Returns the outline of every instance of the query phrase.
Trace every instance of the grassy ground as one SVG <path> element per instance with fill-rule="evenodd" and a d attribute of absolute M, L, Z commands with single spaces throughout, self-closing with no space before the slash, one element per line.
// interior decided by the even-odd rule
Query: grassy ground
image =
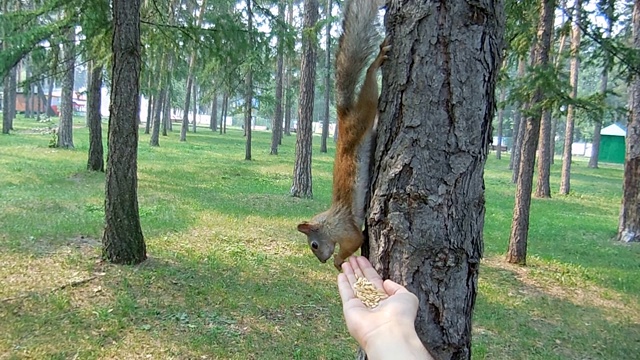
<path fill-rule="evenodd" d="M 87 129 L 79 125 L 74 134 L 75 151 L 47 148 L 50 136 L 40 132 L 47 124 L 18 119 L 15 133 L 0 138 L 0 359 L 103 359 L 152 358 L 195 359 L 333 359 L 351 357 L 356 345 L 344 329 L 332 265 L 318 263 L 306 248 L 303 236 L 295 231 L 295 224 L 325 208 L 330 200 L 332 154 L 324 155 L 314 149 L 314 200 L 302 200 L 289 197 L 295 139 L 285 137 L 279 156 L 268 156 L 269 133 L 255 133 L 252 162 L 244 161 L 244 142 L 238 129 L 221 136 L 204 129 L 189 134 L 187 143 L 178 143 L 176 132 L 160 139 L 161 148 L 148 147 L 149 135 L 141 135 L 139 154 L 139 195 L 141 219 L 150 259 L 140 266 L 113 266 L 99 262 L 103 209 L 104 175 L 85 172 L 88 143 Z M 475 314 L 473 356 L 477 359 L 640 359 L 640 246 L 611 242 L 615 232 L 620 201 L 622 170 L 618 165 L 591 170 L 578 160 L 572 168 L 572 195 L 533 202 L 527 267 L 509 266 L 502 261 L 508 240 L 514 193 L 506 158 L 498 162 L 492 155 L 486 169 L 487 203 L 485 250 Z M 557 189 L 559 164 L 553 167 L 552 184 Z"/>

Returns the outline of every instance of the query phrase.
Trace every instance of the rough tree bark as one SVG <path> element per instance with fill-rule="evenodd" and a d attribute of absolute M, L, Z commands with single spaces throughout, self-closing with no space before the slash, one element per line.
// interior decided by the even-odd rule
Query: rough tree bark
<path fill-rule="evenodd" d="M 297 197 L 311 198 L 313 196 L 312 191 L 311 156 L 312 158 L 312 126 L 314 102 L 315 76 L 317 53 L 315 36 L 314 29 L 319 17 L 317 0 L 305 0 L 304 7 L 302 53 L 300 87 L 300 97 L 298 111 L 298 122 L 296 136 L 296 153 L 294 169 L 294 176 L 291 191 L 291 195 Z"/>
<path fill-rule="evenodd" d="M 325 91 L 324 116 L 322 129 L 321 144 L 320 150 L 323 154 L 327 152 L 327 142 L 329 126 L 330 106 L 331 64 L 331 52 L 330 48 L 331 40 L 330 32 L 331 28 L 331 12 L 332 2 L 331 0 L 327 0 L 326 9 L 326 23 L 327 21 L 325 37 L 326 41 L 325 46 L 326 50 L 325 51 L 326 59 L 325 68 L 326 72 L 325 77 Z"/>
<path fill-rule="evenodd" d="M 101 98 L 102 76 L 103 66 L 93 61 L 90 64 L 90 80 L 87 99 L 87 123 L 89 130 L 89 148 L 87 170 L 94 171 L 104 172 L 104 158 L 102 136 L 102 123 L 100 110 L 101 106 Z"/>
<path fill-rule="evenodd" d="M 569 96 L 573 99 L 577 98 L 578 84 L 578 78 L 580 61 L 579 57 L 580 39 L 581 32 L 580 23 L 582 0 L 575 0 L 572 30 L 571 51 L 570 80 L 571 91 Z M 563 154 L 563 161 L 562 165 L 560 189 L 559 193 L 563 195 L 569 194 L 570 190 L 570 177 L 572 154 L 572 150 L 574 127 L 574 118 L 575 108 L 573 104 L 569 104 L 567 108 L 567 113 Z"/>
<path fill-rule="evenodd" d="M 625 242 L 636 242 L 640 241 L 640 75 L 634 72 L 632 79 L 629 95 L 630 113 L 627 130 L 622 202 L 618 229 L 617 240 Z M 635 0 L 633 10 L 633 45 L 635 49 L 640 50 L 640 0 Z"/>
<path fill-rule="evenodd" d="M 107 161 L 105 209 L 105 228 L 102 240 L 103 246 L 102 257 L 113 263 L 124 264 L 136 264 L 146 260 L 146 247 L 140 224 L 137 195 L 137 160 L 139 99 L 139 81 L 141 65 L 140 22 L 140 0 L 113 0 L 113 36 L 112 87 L 109 124 L 109 149 Z"/>
<path fill-rule="evenodd" d="M 477 292 L 478 270 L 482 253 L 485 206 L 483 173 L 491 137 L 491 123 L 496 106 L 494 94 L 501 59 L 504 24 L 502 2 L 489 0 L 476 2 L 431 2 L 408 0 L 388 3 L 385 23 L 392 47 L 388 61 L 382 66 L 383 78 L 378 129 L 374 159 L 370 207 L 367 220 L 371 261 L 382 275 L 407 286 L 421 301 L 415 327 L 424 344 L 436 359 L 469 359 L 471 355 L 471 320 Z"/>
<path fill-rule="evenodd" d="M 290 89 L 292 85 L 292 69 L 293 65 L 292 56 L 288 56 L 285 74 L 285 85 L 286 83 L 285 89 L 287 89 L 284 94 L 285 98 L 284 121 L 284 135 L 291 136 L 291 119 L 293 103 L 292 95 Z M 287 24 L 293 25 L 293 8 L 294 6 L 291 2 L 288 6 L 287 19 Z"/>
<path fill-rule="evenodd" d="M 538 85 L 530 101 L 531 113 L 526 117 L 526 121 L 519 126 L 526 128 L 522 140 L 519 172 L 517 177 L 515 203 L 508 251 L 506 256 L 507 262 L 525 265 L 526 261 L 527 242 L 529 223 L 529 216 L 535 159 L 539 137 L 541 114 L 540 105 L 544 99 L 544 90 L 541 85 Z M 551 45 L 551 36 L 553 28 L 553 15 L 556 4 L 556 0 L 541 0 L 540 13 L 537 35 L 537 42 L 534 48 L 533 57 L 533 63 L 535 67 L 543 68 L 549 66 L 549 52 Z"/>

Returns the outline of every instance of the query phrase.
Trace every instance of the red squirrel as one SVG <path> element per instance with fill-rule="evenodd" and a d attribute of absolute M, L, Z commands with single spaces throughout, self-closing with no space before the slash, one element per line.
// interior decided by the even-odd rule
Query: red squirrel
<path fill-rule="evenodd" d="M 378 55 L 368 68 L 359 93 L 356 100 L 356 86 L 367 61 L 375 51 L 377 34 L 375 23 L 378 11 L 378 2 L 374 0 L 348 0 L 345 6 L 342 35 L 340 36 L 335 65 L 338 134 L 333 175 L 333 191 L 332 204 L 329 209 L 298 225 L 296 229 L 306 235 L 311 250 L 320 261 L 324 263 L 334 254 L 335 245 L 340 244 L 339 252 L 334 257 L 334 266 L 341 271 L 341 264 L 362 245 L 364 238 L 362 232 L 366 192 L 368 188 L 370 144 L 374 131 L 374 122 L 377 116 L 378 98 L 378 88 L 376 72 L 386 58 L 386 54 L 390 48 L 386 40 L 381 44 Z"/>

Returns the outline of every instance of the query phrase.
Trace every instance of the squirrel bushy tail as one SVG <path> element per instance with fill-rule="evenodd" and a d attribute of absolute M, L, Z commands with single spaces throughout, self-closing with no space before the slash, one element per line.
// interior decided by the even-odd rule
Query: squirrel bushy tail
<path fill-rule="evenodd" d="M 375 25 L 378 9 L 378 0 L 347 0 L 345 5 L 343 19 L 343 32 L 339 39 L 338 49 L 335 62 L 336 92 L 336 98 L 338 111 L 347 111 L 354 106 L 355 98 L 355 90 L 364 69 L 368 64 L 371 56 L 375 51 L 378 45 L 378 37 Z"/>

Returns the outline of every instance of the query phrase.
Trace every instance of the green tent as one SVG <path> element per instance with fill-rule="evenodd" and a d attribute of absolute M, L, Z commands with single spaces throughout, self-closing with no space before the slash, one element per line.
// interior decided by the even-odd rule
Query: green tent
<path fill-rule="evenodd" d="M 620 124 L 613 124 L 601 130 L 600 146 L 598 160 L 599 162 L 616 163 L 623 164 L 625 159 L 625 144 L 626 130 Z"/>

